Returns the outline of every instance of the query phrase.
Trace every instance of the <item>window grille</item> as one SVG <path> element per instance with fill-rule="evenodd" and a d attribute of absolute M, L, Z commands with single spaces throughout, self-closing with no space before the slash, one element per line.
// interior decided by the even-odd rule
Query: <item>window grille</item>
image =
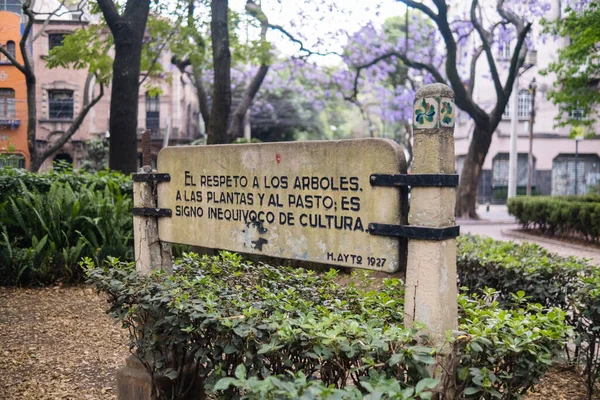
<path fill-rule="evenodd" d="M 146 129 L 149 129 L 154 135 L 158 134 L 159 129 L 160 125 L 160 99 L 158 95 L 152 96 L 147 93 L 146 96 Z"/>
<path fill-rule="evenodd" d="M 69 90 L 50 90 L 49 93 L 49 119 L 73 119 L 73 111 L 74 107 L 73 98 L 73 91 Z"/>
<path fill-rule="evenodd" d="M 15 13 L 21 15 L 22 13 L 22 3 L 18 0 L 0 0 L 0 11 L 7 11 Z"/>
<path fill-rule="evenodd" d="M 518 112 L 518 118 L 521 119 L 529 118 L 530 117 L 532 101 L 531 94 L 528 90 L 520 90 L 518 96 L 518 102 L 517 106 Z M 512 94 L 507 103 L 505 109 L 503 116 L 506 118 L 510 118 L 512 114 L 510 114 L 512 106 Z"/>
<path fill-rule="evenodd" d="M 16 114 L 15 109 L 15 92 L 13 89 L 5 88 L 0 88 L 0 117 L 7 118 L 14 118 Z"/>
<path fill-rule="evenodd" d="M 0 167 L 25 168 L 25 157 L 19 154 L 5 153 L 0 153 Z"/>
<path fill-rule="evenodd" d="M 51 50 L 55 47 L 60 46 L 62 46 L 64 38 L 66 35 L 63 33 L 56 33 L 54 34 L 49 34 L 48 36 L 49 50 Z"/>
<path fill-rule="evenodd" d="M 510 60 L 512 55 L 510 40 L 506 40 L 506 41 L 500 43 L 499 46 L 499 56 L 501 60 Z"/>

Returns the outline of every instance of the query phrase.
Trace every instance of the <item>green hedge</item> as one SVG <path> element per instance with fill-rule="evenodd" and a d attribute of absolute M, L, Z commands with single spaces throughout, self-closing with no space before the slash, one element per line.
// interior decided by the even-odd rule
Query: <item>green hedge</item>
<path fill-rule="evenodd" d="M 600 240 L 600 196 L 594 195 L 589 196 L 553 197 L 539 197 L 513 198 L 508 200 L 508 212 L 517 218 L 520 224 L 526 229 L 537 229 L 546 234 L 578 237 L 593 241 Z"/>
<path fill-rule="evenodd" d="M 369 282 L 356 278 L 358 282 L 345 286 L 337 285 L 335 271 L 321 274 L 299 269 L 248 264 L 232 253 L 224 252 L 218 257 L 201 257 L 191 253 L 178 261 L 172 277 L 157 273 L 148 277 L 139 277 L 133 265 L 112 260 L 102 267 L 95 267 L 91 260 L 86 261 L 89 280 L 108 296 L 111 315 L 130 331 L 130 345 L 154 379 L 155 389 L 161 398 L 183 398 L 187 390 L 222 398 L 357 398 L 375 393 L 372 398 L 422 399 L 432 397 L 431 389 L 439 383 L 439 377 L 429 374 L 442 368 L 437 368 L 439 349 L 427 346 L 427 339 L 418 335 L 418 326 L 410 329 L 403 326 L 404 285 L 398 279 L 385 279 L 379 291 L 368 290 Z M 440 383 L 438 389 L 454 398 L 473 399 L 517 399 L 536 383 L 549 367 L 550 360 L 561 349 L 569 335 L 562 310 L 530 305 L 508 311 L 501 309 L 489 293 L 480 297 L 463 295 L 460 299 L 460 330 L 450 342 L 453 356 L 453 378 Z M 378 390 L 385 394 L 376 398 Z"/>
<path fill-rule="evenodd" d="M 600 272 L 598 267 L 590 264 L 586 260 L 573 257 L 562 257 L 549 252 L 535 244 L 517 244 L 513 242 L 503 242 L 477 236 L 460 236 L 458 240 L 457 264 L 459 284 L 471 292 L 481 292 L 493 287 L 498 289 L 490 294 L 502 308 L 508 310 L 527 304 L 539 303 L 546 308 L 558 307 L 566 312 L 566 322 L 575 330 L 576 339 L 565 349 L 567 357 L 574 365 L 582 366 L 588 392 L 591 397 L 600 374 Z M 522 295 L 514 295 L 519 290 Z"/>

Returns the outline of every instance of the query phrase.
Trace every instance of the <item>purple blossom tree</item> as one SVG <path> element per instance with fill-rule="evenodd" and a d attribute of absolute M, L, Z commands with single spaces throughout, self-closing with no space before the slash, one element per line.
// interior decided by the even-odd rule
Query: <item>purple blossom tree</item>
<path fill-rule="evenodd" d="M 364 29 L 352 36 L 349 47 L 357 50 L 348 52 L 344 57 L 354 74 L 349 100 L 357 102 L 361 83 L 372 76 L 381 79 L 388 72 L 386 64 L 392 61 L 420 72 L 422 77 L 419 83 L 439 82 L 449 84 L 455 92 L 457 106 L 468 114 L 474 122 L 475 128 L 461 175 L 456 207 L 456 215 L 461 217 L 476 218 L 476 195 L 480 173 L 491 142 L 493 133 L 501 120 L 519 70 L 523 65 L 528 50 L 532 45 L 529 36 L 533 20 L 540 17 L 549 10 L 552 2 L 548 0 L 473 0 L 463 3 L 435 0 L 423 3 L 411 0 L 398 0 L 406 5 L 411 15 L 406 17 L 405 34 L 394 42 L 386 39 L 385 32 L 370 28 Z M 493 82 L 496 100 L 492 108 L 484 109 L 474 101 L 473 94 L 478 64 L 489 69 L 489 77 Z M 508 65 L 504 67 L 494 58 L 495 51 L 508 42 L 514 43 Z"/>
<path fill-rule="evenodd" d="M 297 55 L 291 59 L 302 63 L 311 55 L 323 55 L 328 54 L 313 51 L 304 45 L 304 37 L 298 26 L 285 27 L 270 20 L 259 3 L 247 0 L 244 12 L 257 36 L 244 45 L 239 35 L 241 15 L 236 14 L 230 7 L 228 0 L 211 0 L 207 11 L 207 4 L 198 4 L 193 0 L 185 0 L 181 9 L 188 13 L 185 26 L 178 28 L 179 34 L 174 36 L 174 43 L 170 47 L 175 56 L 172 61 L 183 71 L 187 72 L 195 86 L 198 94 L 201 113 L 208 131 L 207 144 L 228 143 L 242 136 L 245 118 L 253 103 L 270 69 L 280 61 L 273 45 L 267 39 L 267 32 L 274 31 L 299 46 Z M 209 25 L 194 12 L 203 7 L 201 15 L 209 15 Z M 327 0 L 319 0 L 317 7 L 322 6 Z M 233 94 L 237 95 L 235 107 L 232 101 Z M 299 14 L 298 21 L 304 20 L 305 16 Z M 208 42 L 206 37 L 210 37 L 210 47 Z"/>

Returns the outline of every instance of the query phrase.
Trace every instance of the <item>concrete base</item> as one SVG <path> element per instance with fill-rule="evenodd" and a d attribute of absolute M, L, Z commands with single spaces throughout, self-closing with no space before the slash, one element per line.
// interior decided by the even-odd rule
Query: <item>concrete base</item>
<path fill-rule="evenodd" d="M 138 359 L 133 356 L 129 356 L 126 361 L 126 365 L 117 372 L 117 400 L 146 400 L 151 399 L 152 387 L 152 381 L 150 376 L 146 371 L 144 367 Z"/>
<path fill-rule="evenodd" d="M 126 361 L 126 366 L 120 369 L 117 373 L 117 400 L 148 400 L 152 399 L 152 379 L 141 362 L 135 356 L 129 356 Z M 193 386 L 184 397 L 178 397 L 182 400 L 205 400 L 206 398 L 203 385 L 203 381 L 195 378 Z M 159 374 L 156 378 L 156 384 L 158 389 L 163 391 L 169 400 L 171 397 L 172 380 Z M 191 363 L 184 371 L 186 382 L 191 382 L 195 364 Z"/>

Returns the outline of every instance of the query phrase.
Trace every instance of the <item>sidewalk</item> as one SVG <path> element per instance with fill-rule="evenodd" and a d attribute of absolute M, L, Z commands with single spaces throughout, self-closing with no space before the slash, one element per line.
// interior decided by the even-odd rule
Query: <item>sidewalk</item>
<path fill-rule="evenodd" d="M 480 205 L 478 209 L 480 220 L 465 220 L 457 219 L 457 223 L 460 227 L 461 234 L 474 234 L 492 237 L 497 240 L 514 241 L 519 243 L 526 242 L 531 242 L 536 243 L 550 251 L 563 256 L 573 256 L 589 258 L 591 263 L 600 265 L 600 250 L 580 244 L 573 244 L 555 239 L 537 236 L 516 231 L 520 228 L 514 218 L 508 214 L 506 206 L 498 205 L 490 206 L 489 212 L 485 211 L 485 206 Z"/>
<path fill-rule="evenodd" d="M 485 205 L 478 205 L 477 212 L 480 218 L 479 220 L 461 219 L 457 219 L 457 224 L 464 225 L 477 225 L 500 224 L 516 224 L 517 222 L 515 218 L 508 213 L 506 205 L 490 205 L 488 210 Z"/>

